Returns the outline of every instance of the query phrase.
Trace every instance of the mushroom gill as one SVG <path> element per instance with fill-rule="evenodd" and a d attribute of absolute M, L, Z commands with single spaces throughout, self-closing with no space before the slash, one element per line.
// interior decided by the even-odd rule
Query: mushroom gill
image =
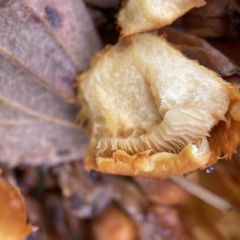
<path fill-rule="evenodd" d="M 220 125 L 225 126 L 216 131 L 222 136 L 229 131 L 229 122 L 235 120 L 239 130 L 237 111 L 240 99 L 238 91 L 228 83 L 224 82 L 216 73 L 200 65 L 195 61 L 189 60 L 163 38 L 158 36 L 154 33 L 144 33 L 124 38 L 114 46 L 106 48 L 96 56 L 90 69 L 79 77 L 79 99 L 82 104 L 81 118 L 88 121 L 90 140 L 88 151 L 85 158 L 85 165 L 88 170 L 93 169 L 108 173 L 160 178 L 176 174 L 183 174 L 205 166 L 217 160 L 224 151 L 225 142 L 218 148 L 218 141 L 222 141 L 216 137 L 214 142 L 210 141 L 212 132 L 216 135 L 214 129 Z M 233 152 L 239 141 L 235 139 L 232 144 Z"/>

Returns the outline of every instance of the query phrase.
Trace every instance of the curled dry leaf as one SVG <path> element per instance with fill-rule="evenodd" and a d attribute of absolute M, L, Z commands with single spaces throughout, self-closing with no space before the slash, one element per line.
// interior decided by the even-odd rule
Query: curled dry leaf
<path fill-rule="evenodd" d="M 33 231 L 33 227 L 27 224 L 27 217 L 24 199 L 21 194 L 19 189 L 13 186 L 1 178 L 0 179 L 0 192 L 1 190 L 0 199 L 0 209 L 1 213 L 0 218 L 0 239 L 9 240 L 22 240 Z"/>
<path fill-rule="evenodd" d="M 210 38 L 212 39 L 208 39 L 208 42 L 217 49 L 227 56 L 236 66 L 240 66 L 240 56 L 236 50 L 240 48 L 240 41 L 237 39 L 226 39 Z M 235 74 L 228 76 L 224 77 L 224 81 L 225 80 L 229 82 L 236 86 L 239 90 L 240 86 L 240 72 L 238 67 L 236 70 L 235 68 Z"/>
<path fill-rule="evenodd" d="M 101 44 L 89 15 L 81 0 L 63 1 L 56 1 L 10 0 L 0 2 L 0 80 L 1 84 L 0 97 L 1 110 L 0 115 L 0 131 L 1 135 L 0 148 L 0 162 L 7 163 L 12 166 L 20 164 L 54 164 L 65 161 L 80 159 L 84 153 L 86 139 L 83 134 L 74 123 L 77 109 L 64 102 L 56 93 L 65 99 L 72 100 L 75 96 L 73 84 L 76 73 L 87 68 L 92 55 L 100 48 Z"/>
<path fill-rule="evenodd" d="M 40 167 L 34 168 L 30 166 L 26 167 L 20 167 L 14 170 L 15 176 L 17 176 L 17 182 L 25 199 L 29 222 L 39 227 L 38 231 L 31 235 L 25 240 L 55 240 L 78 239 L 82 239 L 84 234 L 83 225 L 83 221 L 72 214 L 71 209 L 67 205 L 65 200 L 59 191 L 59 187 L 57 186 L 56 177 L 51 168 L 44 168 Z"/>
<path fill-rule="evenodd" d="M 45 216 L 43 216 L 45 219 L 44 223 L 42 223 L 44 232 L 43 237 L 39 239 L 54 240 L 77 239 L 84 239 L 83 234 L 83 228 L 81 219 L 77 219 L 71 214 L 70 209 L 67 209 L 63 199 L 61 199 L 61 195 L 57 194 L 53 191 L 48 194 L 42 199 L 42 204 L 44 207 L 45 212 Z"/>
<path fill-rule="evenodd" d="M 205 0 L 193 0 L 181 1 L 177 0 L 171 1 L 170 0 L 164 1 L 154 0 L 150 1 L 146 0 L 128 0 L 123 3 L 123 7 L 120 11 L 117 18 L 118 20 L 118 25 L 122 28 L 121 35 L 122 37 L 128 35 L 134 34 L 134 33 L 146 31 L 159 28 L 164 26 L 169 25 L 175 20 L 193 8 L 198 7 L 205 5 Z"/>
<path fill-rule="evenodd" d="M 225 82 L 214 72 L 200 65 L 195 61 L 189 60 L 173 47 L 163 38 L 151 33 L 145 33 L 122 39 L 115 47 L 108 47 L 98 54 L 93 61 L 91 69 L 79 77 L 79 99 L 83 106 L 81 116 L 88 121 L 88 129 L 91 136 L 89 145 L 85 160 L 86 170 L 95 169 L 106 173 L 145 177 L 162 178 L 177 174 L 184 174 L 216 162 L 222 155 L 231 156 L 240 140 L 240 119 L 239 115 L 240 101 L 240 93 L 230 84 Z"/>
<path fill-rule="evenodd" d="M 109 21 L 107 19 L 104 15 L 103 12 L 98 9 L 96 9 L 92 7 L 88 7 L 88 10 L 91 15 L 92 18 L 97 28 L 100 28 Z"/>
<path fill-rule="evenodd" d="M 176 30 L 169 28 L 165 28 L 160 31 L 166 33 L 166 39 L 173 44 L 178 46 L 178 47 L 184 55 L 190 59 L 196 60 L 202 65 L 218 73 L 223 77 L 227 77 L 239 72 L 240 70 L 231 60 L 218 50 L 212 46 L 206 41 L 194 35 L 181 31 Z"/>
<path fill-rule="evenodd" d="M 111 239 L 117 239 L 123 234 L 120 229 L 124 232 L 129 231 L 125 238 L 131 239 L 138 234 L 139 239 L 154 239 L 155 235 L 160 239 L 168 240 L 172 237 L 179 237 L 181 234 L 181 226 L 178 215 L 178 210 L 170 206 L 173 203 L 170 198 L 165 198 L 165 202 L 170 200 L 167 204 L 169 206 L 159 206 L 163 202 L 156 201 L 154 205 L 158 207 L 149 208 L 152 204 L 152 195 L 141 191 L 141 187 L 137 186 L 131 179 L 107 175 L 92 171 L 88 174 L 84 171 L 81 163 L 67 163 L 63 165 L 55 167 L 55 172 L 57 175 L 58 183 L 66 200 L 67 206 L 74 216 L 82 219 L 87 218 L 93 219 L 89 223 L 89 233 L 93 233 L 96 239 L 106 239 L 106 235 L 111 235 Z M 165 191 L 165 196 L 171 195 L 173 189 L 163 182 L 162 186 Z M 175 185 L 175 190 L 178 188 Z M 113 206 L 112 202 L 115 202 Z"/>
<path fill-rule="evenodd" d="M 142 194 L 136 187 L 132 182 L 122 178 L 105 175 L 93 171 L 88 174 L 83 170 L 83 165 L 75 163 L 73 165 L 67 164 L 55 168 L 55 172 L 57 173 L 59 186 L 62 190 L 63 195 L 67 200 L 70 207 L 75 216 L 77 216 L 80 218 L 90 218 L 95 216 L 99 214 L 110 202 L 114 200 L 131 215 L 135 218 L 142 216 L 143 212 L 142 205 L 146 204 L 146 198 Z"/>
<path fill-rule="evenodd" d="M 240 19 L 239 21 L 240 11 L 240 5 L 238 0 L 208 0 L 206 5 L 201 9 L 193 9 L 183 17 L 183 25 L 186 30 L 203 37 L 225 37 L 232 38 L 239 37 L 240 33 L 239 29 L 240 25 Z"/>
<path fill-rule="evenodd" d="M 100 0 L 102 1 L 96 0 L 84 0 L 85 3 L 91 6 L 101 8 L 117 8 L 119 6 L 120 2 L 120 0 Z"/>

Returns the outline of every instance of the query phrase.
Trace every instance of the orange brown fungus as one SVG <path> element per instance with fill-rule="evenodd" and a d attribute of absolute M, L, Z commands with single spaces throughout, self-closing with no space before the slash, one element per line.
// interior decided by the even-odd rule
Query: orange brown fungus
<path fill-rule="evenodd" d="M 85 165 L 87 170 L 93 169 L 107 173 L 141 177 L 164 178 L 171 175 L 184 174 L 209 165 L 218 160 L 223 155 L 230 156 L 234 151 L 239 141 L 240 118 L 239 114 L 240 100 L 240 95 L 237 89 L 225 81 L 214 72 L 200 65 L 195 61 L 189 60 L 163 38 L 153 33 L 143 33 L 123 38 L 115 46 L 106 48 L 96 56 L 89 71 L 85 72 L 78 78 L 80 94 L 79 99 L 82 104 L 81 119 L 87 120 L 90 139 L 88 151 L 85 157 Z"/>
<path fill-rule="evenodd" d="M 0 218 L 0 239 L 7 240 L 23 240 L 33 231 L 33 227 L 27 224 L 27 217 L 25 205 L 24 200 L 18 188 L 17 188 L 0 178 L 0 213 L 1 211 Z"/>
<path fill-rule="evenodd" d="M 237 146 L 240 142 L 240 95 L 237 89 L 231 88 L 229 88 L 229 92 L 230 102 L 229 108 L 226 114 L 226 122 L 221 122 L 212 130 L 211 134 L 211 138 L 209 138 L 209 141 L 212 152 L 214 156 L 218 156 L 222 153 L 223 153 L 223 157 L 230 158 L 234 152 L 235 154 L 235 150 Z"/>

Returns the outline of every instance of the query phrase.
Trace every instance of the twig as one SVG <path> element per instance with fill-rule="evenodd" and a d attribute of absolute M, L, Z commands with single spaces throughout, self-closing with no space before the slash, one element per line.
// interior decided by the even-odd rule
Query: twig
<path fill-rule="evenodd" d="M 233 205 L 227 201 L 213 193 L 197 184 L 183 177 L 179 176 L 172 176 L 169 178 L 187 191 L 203 201 L 225 213 L 230 211 L 233 209 Z"/>

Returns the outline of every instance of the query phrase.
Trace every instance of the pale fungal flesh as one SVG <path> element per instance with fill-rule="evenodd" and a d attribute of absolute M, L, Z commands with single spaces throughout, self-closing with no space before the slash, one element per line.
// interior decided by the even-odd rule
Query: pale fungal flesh
<path fill-rule="evenodd" d="M 188 59 L 172 46 L 162 37 L 154 33 L 144 33 L 124 38 L 112 47 L 107 47 L 94 58 L 90 70 L 81 75 L 78 80 L 80 93 L 79 98 L 82 105 L 81 118 L 87 120 L 90 137 L 89 147 L 85 159 L 85 165 L 88 170 L 93 169 L 107 173 L 146 177 L 161 178 L 177 174 L 184 174 L 205 166 L 216 161 L 223 153 L 230 156 L 239 142 L 239 122 L 240 97 L 238 91 L 228 83 L 224 82 L 216 73 L 200 65 L 195 61 Z M 227 135 L 230 131 L 235 133 L 231 136 Z M 212 133 L 215 141 L 211 140 Z"/>
<path fill-rule="evenodd" d="M 120 11 L 117 18 L 119 26 L 122 28 L 121 35 L 122 36 L 130 35 L 136 33 L 150 30 L 159 28 L 164 26 L 169 25 L 175 20 L 193 8 L 198 7 L 204 6 L 206 2 L 203 0 L 150 0 L 152 1 L 146 0 L 127 0 L 123 3 L 123 7 Z"/>

